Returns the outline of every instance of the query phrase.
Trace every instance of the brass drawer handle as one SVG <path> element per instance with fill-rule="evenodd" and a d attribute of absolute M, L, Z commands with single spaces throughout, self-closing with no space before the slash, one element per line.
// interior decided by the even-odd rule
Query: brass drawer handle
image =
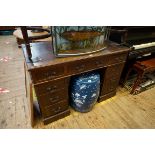
<path fill-rule="evenodd" d="M 121 57 L 116 57 L 115 60 L 120 61 L 124 60 L 124 56 L 119 56 Z"/>
<path fill-rule="evenodd" d="M 80 71 L 84 69 L 85 65 L 83 64 L 84 65 L 76 66 L 75 69 L 79 71 Z"/>
<path fill-rule="evenodd" d="M 120 61 L 120 57 L 116 57 L 115 60 Z"/>
<path fill-rule="evenodd" d="M 52 87 L 47 87 L 47 91 L 53 91 L 58 87 L 56 85 Z"/>
<path fill-rule="evenodd" d="M 97 61 L 95 63 L 97 66 L 101 66 L 102 65 L 102 61 Z"/>
<path fill-rule="evenodd" d="M 61 111 L 61 107 L 60 106 L 58 107 L 53 111 L 56 113 L 60 111 Z"/>
<path fill-rule="evenodd" d="M 56 72 L 54 70 L 53 72 L 49 72 L 45 73 L 45 76 L 48 78 L 52 77 L 50 76 L 55 76 L 56 74 Z"/>
<path fill-rule="evenodd" d="M 117 87 L 111 86 L 110 88 L 110 92 L 111 91 L 115 88 Z"/>
<path fill-rule="evenodd" d="M 50 74 L 52 75 L 56 75 L 56 72 L 55 71 Z"/>
<path fill-rule="evenodd" d="M 52 97 L 48 100 L 50 100 L 50 102 L 55 102 L 59 100 L 59 96 L 55 96 L 57 97 Z"/>

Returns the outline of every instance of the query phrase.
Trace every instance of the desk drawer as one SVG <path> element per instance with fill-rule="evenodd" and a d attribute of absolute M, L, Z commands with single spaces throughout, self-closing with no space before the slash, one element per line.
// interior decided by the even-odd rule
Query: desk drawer
<path fill-rule="evenodd" d="M 93 58 L 90 60 L 89 61 L 90 66 L 95 69 L 102 68 L 105 66 L 106 66 L 108 59 L 108 57 L 104 57 L 106 56 L 102 57 L 99 57 Z"/>
<path fill-rule="evenodd" d="M 68 98 L 68 89 L 65 88 L 60 91 L 52 93 L 50 93 L 40 96 L 38 96 L 38 99 L 41 109 L 43 109 L 47 107 L 55 104 L 63 100 L 67 100 Z"/>
<path fill-rule="evenodd" d="M 108 65 L 118 63 L 125 61 L 127 57 L 127 53 L 123 54 L 120 54 L 109 56 L 108 61 Z"/>
<path fill-rule="evenodd" d="M 104 67 L 106 64 L 108 59 L 106 58 L 108 57 L 95 57 L 97 58 L 93 58 L 85 60 L 79 60 L 78 62 L 74 62 L 70 63 L 69 62 L 68 69 L 69 74 L 74 74 L 81 73 L 87 71 L 96 69 Z"/>
<path fill-rule="evenodd" d="M 80 60 L 78 61 L 69 63 L 68 66 L 68 73 L 71 74 L 75 74 L 84 72 L 90 69 L 91 68 L 88 60 Z"/>
<path fill-rule="evenodd" d="M 36 91 L 36 94 L 39 95 L 43 95 L 47 93 L 53 93 L 61 90 L 62 89 L 67 88 L 65 87 L 69 87 L 68 86 L 69 79 L 67 78 L 63 79 L 62 79 L 46 82 L 42 83 L 34 86 Z"/>
<path fill-rule="evenodd" d="M 34 83 L 45 81 L 57 78 L 64 75 L 64 66 L 62 65 L 56 65 L 54 66 L 50 66 L 36 69 L 31 72 L 32 78 Z"/>
<path fill-rule="evenodd" d="M 105 78 L 110 79 L 108 78 L 115 77 L 116 78 L 120 76 L 122 72 L 124 65 L 124 63 L 120 63 L 120 64 L 113 65 L 108 67 L 106 70 L 106 74 Z"/>
<path fill-rule="evenodd" d="M 110 78 L 112 79 L 105 80 L 103 83 L 101 91 L 101 95 L 107 94 L 108 93 L 116 89 L 118 85 L 119 81 L 119 79 L 117 78 Z"/>
<path fill-rule="evenodd" d="M 52 105 L 49 107 L 44 109 L 42 112 L 43 117 L 47 117 L 55 115 L 64 111 L 68 109 L 69 106 L 68 105 L 67 101 L 63 100 L 65 101 L 62 101 L 56 104 Z"/>

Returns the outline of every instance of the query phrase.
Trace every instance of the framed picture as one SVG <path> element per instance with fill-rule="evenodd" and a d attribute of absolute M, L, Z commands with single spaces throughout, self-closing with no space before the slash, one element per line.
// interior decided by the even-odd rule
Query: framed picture
<path fill-rule="evenodd" d="M 105 49 L 106 48 L 105 43 L 106 38 L 107 40 L 108 34 L 108 28 L 104 26 L 53 26 L 51 27 L 52 37 L 52 41 L 54 54 L 58 57 L 72 56 L 88 54 L 101 51 Z"/>

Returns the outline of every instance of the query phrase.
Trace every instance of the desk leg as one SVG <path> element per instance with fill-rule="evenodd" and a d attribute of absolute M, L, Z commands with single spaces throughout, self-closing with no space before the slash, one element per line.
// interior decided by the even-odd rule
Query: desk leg
<path fill-rule="evenodd" d="M 30 84 L 30 88 L 28 89 L 30 89 L 29 98 L 29 107 L 30 119 L 31 125 L 33 128 L 34 124 L 34 112 L 33 99 L 33 93 L 32 84 Z"/>
<path fill-rule="evenodd" d="M 26 70 L 26 67 L 25 69 L 25 78 L 26 90 L 26 94 L 28 105 L 30 120 L 31 125 L 33 128 L 34 124 L 34 113 L 33 98 L 33 87 L 29 74 Z M 23 66 L 27 67 L 25 65 Z"/>
<path fill-rule="evenodd" d="M 137 87 L 138 87 L 142 80 L 144 73 L 138 73 L 137 77 L 132 87 L 132 89 L 130 93 L 130 94 L 134 94 L 135 91 Z"/>
<path fill-rule="evenodd" d="M 27 78 L 26 75 L 27 77 L 26 69 L 26 65 L 24 61 L 24 69 L 25 81 L 25 86 L 26 96 L 27 98 Z"/>
<path fill-rule="evenodd" d="M 24 40 L 16 37 L 16 41 L 18 45 L 18 48 L 21 48 L 21 44 L 24 44 Z"/>
<path fill-rule="evenodd" d="M 130 67 L 126 75 L 125 76 L 124 80 L 122 84 L 122 86 L 124 86 L 128 79 L 130 74 L 133 69 L 133 67 Z"/>

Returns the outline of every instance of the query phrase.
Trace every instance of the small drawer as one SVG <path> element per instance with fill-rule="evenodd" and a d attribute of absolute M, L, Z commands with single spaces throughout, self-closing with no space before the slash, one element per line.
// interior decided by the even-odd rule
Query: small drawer
<path fill-rule="evenodd" d="M 86 71 L 91 68 L 88 60 L 79 60 L 81 61 L 69 63 L 68 66 L 68 70 L 69 74 L 74 74 L 77 73 L 75 74 L 80 73 Z"/>
<path fill-rule="evenodd" d="M 108 61 L 108 65 L 122 62 L 126 60 L 127 56 L 126 52 L 125 54 L 121 54 L 109 56 Z"/>
<path fill-rule="evenodd" d="M 34 83 L 41 82 L 47 80 L 54 79 L 56 78 L 64 75 L 64 66 L 62 65 L 57 65 L 53 66 L 50 66 L 36 69 L 33 71 L 31 73 L 32 78 Z"/>
<path fill-rule="evenodd" d="M 107 62 L 107 59 L 104 57 L 100 57 L 96 58 L 92 58 L 87 60 L 81 60 L 77 62 L 73 62 L 68 65 L 68 69 L 70 74 L 80 73 L 91 70 L 101 68 L 105 66 Z"/>
<path fill-rule="evenodd" d="M 42 83 L 34 86 L 36 91 L 36 94 L 39 95 L 43 95 L 47 93 L 53 93 L 61 90 L 62 89 L 63 89 L 68 86 L 68 81 L 69 81 L 67 77 L 66 79 L 62 79 L 46 82 Z"/>
<path fill-rule="evenodd" d="M 94 67 L 96 69 L 101 68 L 105 66 L 106 66 L 107 60 L 108 60 L 107 57 L 96 57 L 98 58 L 94 58 L 91 60 L 90 60 L 89 64 L 90 62 L 90 66 Z"/>
<path fill-rule="evenodd" d="M 68 109 L 69 107 L 68 103 L 66 102 L 68 101 L 62 101 L 49 107 L 44 109 L 43 111 L 42 109 L 42 113 L 43 117 L 47 117 L 55 115 L 64 111 Z"/>

